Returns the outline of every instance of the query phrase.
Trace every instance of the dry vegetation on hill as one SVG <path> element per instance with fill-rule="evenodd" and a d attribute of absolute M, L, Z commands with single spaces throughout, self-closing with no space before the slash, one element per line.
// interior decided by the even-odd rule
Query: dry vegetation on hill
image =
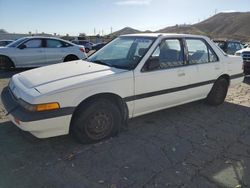
<path fill-rule="evenodd" d="M 193 25 L 178 25 L 164 28 L 153 32 L 166 33 L 180 33 L 195 34 L 206 35 L 212 38 L 223 38 L 236 39 L 244 41 L 250 41 L 250 12 L 233 12 L 231 13 L 220 13 L 213 16 L 204 21 L 201 22 Z M 128 27 L 127 27 L 113 33 L 112 34 L 113 36 L 117 36 L 125 34 L 131 34 L 135 33 L 144 32 Z"/>

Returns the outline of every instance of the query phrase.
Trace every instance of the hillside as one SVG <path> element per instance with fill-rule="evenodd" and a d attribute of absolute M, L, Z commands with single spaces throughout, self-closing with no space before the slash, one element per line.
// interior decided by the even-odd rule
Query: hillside
<path fill-rule="evenodd" d="M 182 33 L 193 34 L 206 35 L 212 38 L 225 38 L 236 39 L 244 41 L 250 41 L 250 12 L 235 12 L 231 13 L 220 13 L 213 16 L 199 23 L 192 25 L 177 25 L 169 27 L 167 27 L 153 32 L 162 33 Z M 113 36 L 118 36 L 124 34 L 130 34 L 143 32 L 132 28 L 127 27 L 123 29 L 112 33 Z M 146 32 L 150 32 L 152 31 L 148 31 Z"/>
<path fill-rule="evenodd" d="M 161 33 L 180 33 L 193 34 L 203 35 L 207 34 L 203 32 L 197 28 L 191 25 L 175 25 L 177 26 L 167 27 L 156 31 L 154 32 Z"/>
<path fill-rule="evenodd" d="M 112 33 L 111 35 L 114 36 L 118 36 L 128 34 L 140 33 L 141 31 L 128 27 L 126 27 L 118 31 Z"/>
<path fill-rule="evenodd" d="M 194 25 L 194 27 L 195 27 L 204 32 L 214 37 L 223 37 L 239 39 L 244 40 L 250 40 L 250 23 L 249 25 L 250 19 L 250 12 L 243 13 L 237 12 L 233 12 L 235 13 L 220 13 L 204 21 Z"/>

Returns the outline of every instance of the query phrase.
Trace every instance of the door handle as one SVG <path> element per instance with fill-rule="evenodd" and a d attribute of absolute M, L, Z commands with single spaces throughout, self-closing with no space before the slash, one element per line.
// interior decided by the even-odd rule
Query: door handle
<path fill-rule="evenodd" d="M 215 70 L 220 70 L 220 67 L 215 67 Z"/>
<path fill-rule="evenodd" d="M 187 75 L 184 73 L 178 73 L 178 76 L 181 77 Z"/>

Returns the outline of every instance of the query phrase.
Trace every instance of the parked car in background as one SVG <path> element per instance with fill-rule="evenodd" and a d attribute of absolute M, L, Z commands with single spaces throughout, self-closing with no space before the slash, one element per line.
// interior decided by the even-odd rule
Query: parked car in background
<path fill-rule="evenodd" d="M 92 46 L 92 50 L 93 50 L 97 51 L 107 44 L 106 42 L 101 42 L 103 43 L 99 43 L 95 44 Z"/>
<path fill-rule="evenodd" d="M 245 48 L 236 52 L 235 55 L 240 56 L 243 58 L 244 67 L 243 65 L 243 67 L 245 75 L 250 75 L 250 47 L 246 47 L 248 48 Z"/>
<path fill-rule="evenodd" d="M 237 52 L 236 51 L 243 49 L 244 47 L 240 41 L 232 40 L 215 40 L 217 39 L 213 40 L 224 52 L 228 54 L 233 55 Z"/>
<path fill-rule="evenodd" d="M 0 47 L 6 46 L 7 45 L 13 42 L 15 40 L 0 40 Z"/>
<path fill-rule="evenodd" d="M 244 43 L 244 48 L 246 48 L 250 47 L 250 44 L 246 43 L 245 45 Z"/>
<path fill-rule="evenodd" d="M 88 53 L 91 49 L 92 51 L 92 47 L 94 44 L 88 41 L 84 40 L 73 40 L 72 43 L 79 45 L 81 45 L 85 47 L 86 53 Z"/>
<path fill-rule="evenodd" d="M 227 94 L 228 86 L 243 82 L 242 63 L 242 58 L 237 56 L 226 56 L 209 38 L 197 35 L 175 34 L 158 34 L 140 34 L 126 35 L 118 37 L 91 56 L 84 63 L 77 61 L 38 68 L 17 74 L 12 77 L 8 86 L 1 94 L 3 104 L 11 120 L 21 129 L 30 132 L 37 137 L 44 138 L 72 133 L 81 143 L 89 143 L 101 140 L 117 134 L 128 119 L 159 110 L 202 99 L 206 99 L 209 104 L 214 105 L 222 104 Z"/>
<path fill-rule="evenodd" d="M 5 69 L 27 67 L 38 67 L 57 63 L 70 61 L 87 58 L 84 47 L 56 38 L 50 37 L 25 37 L 11 43 L 5 47 L 0 48 L 0 68 Z"/>

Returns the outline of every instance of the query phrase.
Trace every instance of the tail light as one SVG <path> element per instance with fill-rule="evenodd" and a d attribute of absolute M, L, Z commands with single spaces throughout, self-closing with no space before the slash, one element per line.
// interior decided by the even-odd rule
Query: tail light
<path fill-rule="evenodd" d="M 80 47 L 80 52 L 81 50 L 84 54 L 85 52 L 85 48 L 84 47 Z"/>

